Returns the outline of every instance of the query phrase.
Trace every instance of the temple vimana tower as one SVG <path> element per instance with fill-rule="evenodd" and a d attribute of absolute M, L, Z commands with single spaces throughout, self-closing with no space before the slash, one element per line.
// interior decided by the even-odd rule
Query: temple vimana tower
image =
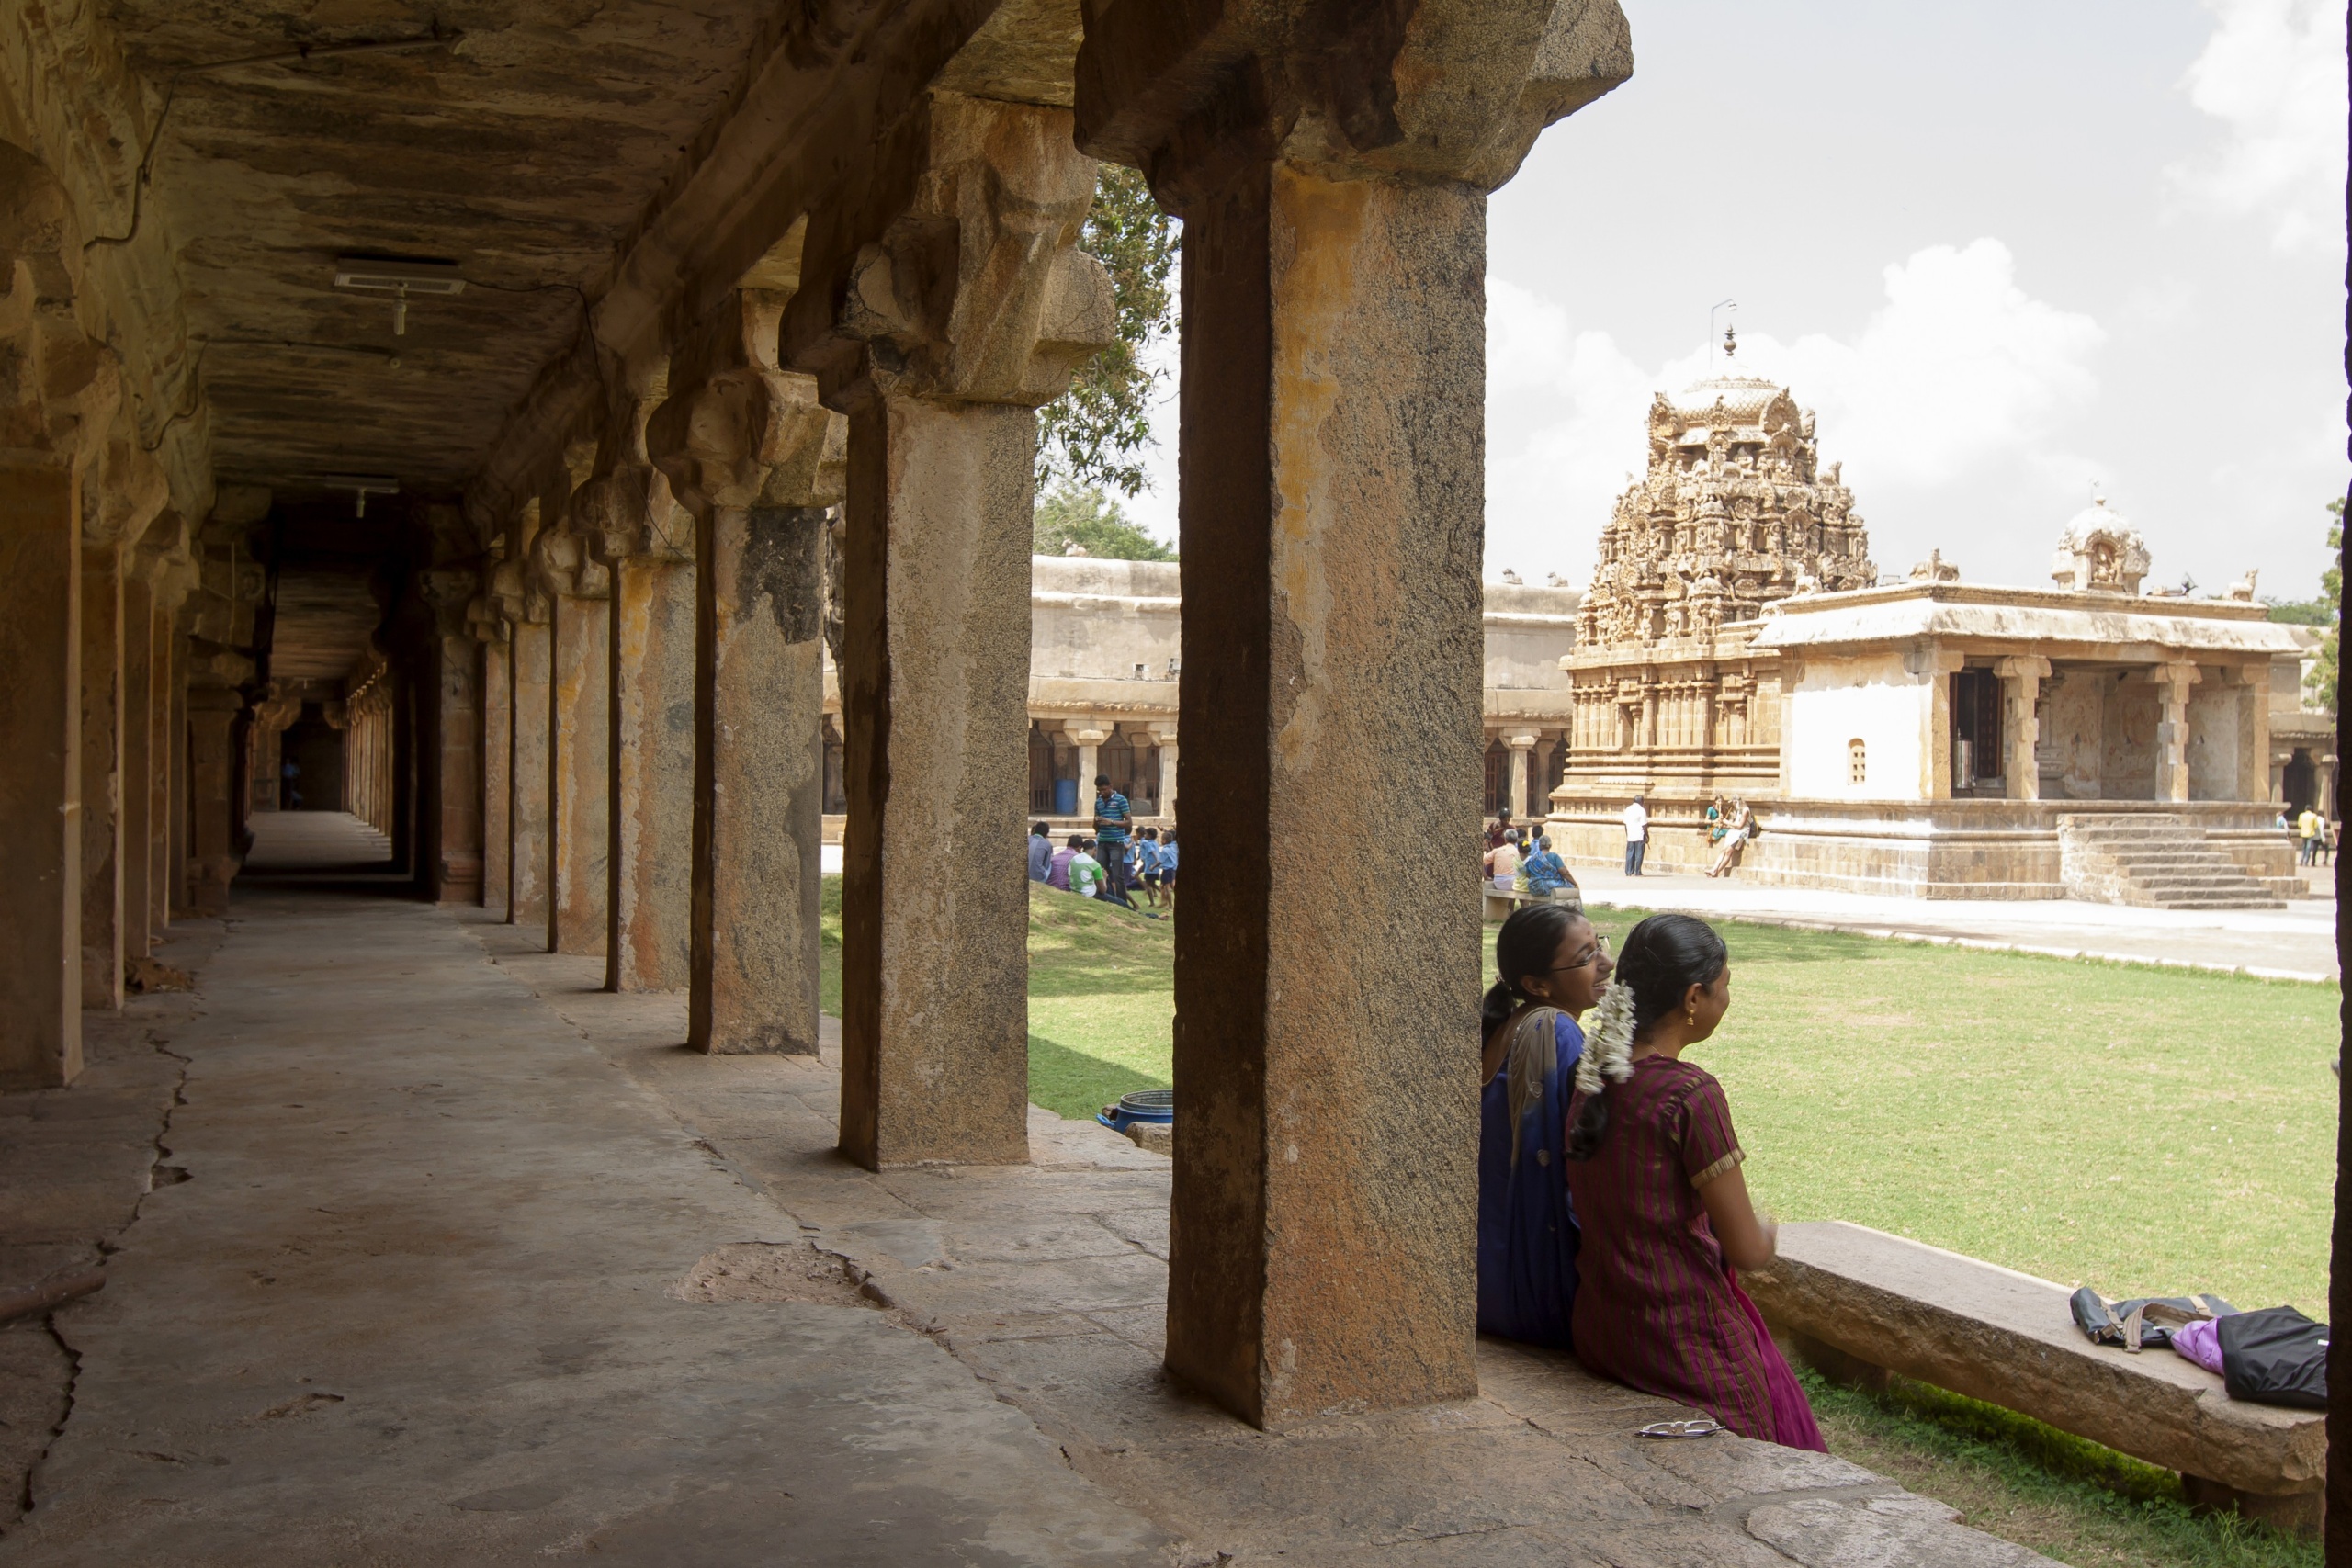
<path fill-rule="evenodd" d="M 1617 812 L 1638 791 L 1657 814 L 1700 812 L 1716 791 L 1770 795 L 1779 780 L 1779 658 L 1751 648 L 1765 607 L 1804 589 L 1866 588 L 1877 581 L 1864 525 L 1836 463 L 1822 465 L 1814 413 L 1799 407 L 1789 389 L 1726 365 L 1722 373 L 1651 405 L 1646 474 L 1622 495 L 1600 538 L 1598 563 L 1580 611 L 1577 651 L 1565 661 L 1573 680 L 1571 760 L 1555 801 L 1575 852 L 1614 854 Z"/>

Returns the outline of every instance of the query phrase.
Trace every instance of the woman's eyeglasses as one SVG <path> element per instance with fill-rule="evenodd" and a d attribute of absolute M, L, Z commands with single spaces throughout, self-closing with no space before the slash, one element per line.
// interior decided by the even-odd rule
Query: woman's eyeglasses
<path fill-rule="evenodd" d="M 1557 972 L 1585 968 L 1593 964 L 1597 960 L 1609 955 L 1609 946 L 1607 939 L 1597 939 L 1593 949 L 1580 959 L 1569 964 L 1552 966 L 1550 972 Z"/>

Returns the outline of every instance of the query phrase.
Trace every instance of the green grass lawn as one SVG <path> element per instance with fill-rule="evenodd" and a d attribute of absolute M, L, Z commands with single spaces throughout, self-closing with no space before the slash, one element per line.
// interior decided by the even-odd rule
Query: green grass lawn
<path fill-rule="evenodd" d="M 2324 1317 L 2335 1120 L 2336 987 L 1725 923 L 1735 1000 L 1723 1029 L 1691 1055 L 1725 1082 L 1758 1201 L 1785 1219 L 1848 1219 L 2111 1296 L 2213 1291 L 2245 1309 L 2289 1303 Z M 1961 1507 L 1973 1524 L 2074 1562 L 2258 1568 L 2319 1562 L 2317 1546 L 2189 1515 L 2170 1475 L 1975 1403 L 1910 1384 L 1895 1395 L 1871 1395 L 1813 1382 L 1834 1450 Z M 1086 1116 L 1124 1091 L 1171 1083 L 1172 926 L 1043 888 L 1032 894 L 1030 995 L 1032 1100 L 1068 1117 Z M 839 1010 L 839 878 L 827 879 L 825 1006 Z M 1600 929 L 1620 941 L 1642 912 L 1600 910 Z"/>

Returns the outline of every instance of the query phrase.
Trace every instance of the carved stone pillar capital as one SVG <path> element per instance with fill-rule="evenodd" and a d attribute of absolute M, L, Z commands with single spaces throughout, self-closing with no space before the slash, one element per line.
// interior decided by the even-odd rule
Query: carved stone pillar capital
<path fill-rule="evenodd" d="M 647 450 L 678 503 L 696 513 L 757 505 L 826 506 L 842 499 L 846 423 L 819 401 L 815 378 L 782 369 L 775 361 L 778 297 L 759 290 L 739 290 L 705 324 L 675 358 L 670 394 L 647 422 Z"/>
<path fill-rule="evenodd" d="M 855 206 L 812 228 L 806 285 L 786 313 L 784 337 L 795 364 L 817 372 L 825 402 L 847 410 L 872 394 L 1035 407 L 1062 395 L 1075 368 L 1115 337 L 1115 315 L 1108 275 L 1098 261 L 1075 248 L 1096 186 L 1096 163 L 1075 151 L 1068 110 L 933 93 L 894 144 L 890 173 Z M 828 256 L 823 246 L 848 234 L 878 232 L 879 238 Z"/>
<path fill-rule="evenodd" d="M 1370 12 L 1284 0 L 1256 6 L 1165 5 L 1158 0 L 1115 0 L 1092 9 L 1076 68 L 1077 142 L 1090 153 L 1143 170 L 1163 206 L 1183 214 L 1245 164 L 1283 159 L 1332 175 L 1396 175 L 1448 178 L 1488 191 L 1510 178 L 1541 130 L 1630 79 L 1633 65 L 1629 28 L 1615 0 L 1436 0 Z"/>
<path fill-rule="evenodd" d="M 589 534 L 572 526 L 568 516 L 560 526 L 542 530 L 531 545 L 531 577 L 545 594 L 599 600 L 610 596 L 611 580 L 610 569 L 597 561 L 591 552 Z"/>
<path fill-rule="evenodd" d="M 130 429 L 119 429 L 100 446 L 84 473 L 83 537 L 85 544 L 101 547 L 135 545 L 169 502 L 169 479 L 163 464 L 141 449 Z"/>
<path fill-rule="evenodd" d="M 477 601 L 480 580 L 477 571 L 461 569 L 442 569 L 417 573 L 418 593 L 433 612 L 435 635 L 445 638 L 472 636 L 471 607 Z"/>

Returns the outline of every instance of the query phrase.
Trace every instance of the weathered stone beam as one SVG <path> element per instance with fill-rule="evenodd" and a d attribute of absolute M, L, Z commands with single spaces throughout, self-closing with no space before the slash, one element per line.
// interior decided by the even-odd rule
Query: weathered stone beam
<path fill-rule="evenodd" d="M 805 215 L 837 192 L 865 189 L 895 127 L 916 110 L 933 82 L 998 9 L 999 0 L 832 0 L 818 14 L 787 8 L 788 28 L 763 40 L 740 96 L 684 152 L 679 173 L 624 241 L 613 280 L 595 300 L 594 337 L 605 350 L 635 363 L 707 316 Z M 471 490 L 480 503 L 503 512 L 528 495 L 547 452 L 596 413 L 605 394 L 604 373 L 588 354 L 576 354 L 549 365 L 493 446 L 492 458 Z M 854 236 L 851 249 L 874 235 Z"/>

